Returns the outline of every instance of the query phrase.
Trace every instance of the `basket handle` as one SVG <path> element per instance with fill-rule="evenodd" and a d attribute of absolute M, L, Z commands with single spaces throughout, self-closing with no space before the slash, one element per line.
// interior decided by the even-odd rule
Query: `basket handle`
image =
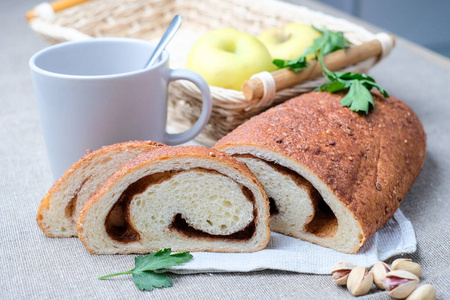
<path fill-rule="evenodd" d="M 88 0 L 58 0 L 60 1 L 55 1 L 50 3 L 46 2 L 40 4 L 31 10 L 26 13 L 26 17 L 28 21 L 36 17 L 42 17 L 42 15 L 45 15 L 54 14 L 54 13 L 65 9 L 79 4 L 85 2 L 90 1 Z"/>
<path fill-rule="evenodd" d="M 244 96 L 247 100 L 259 99 L 268 94 L 274 95 L 276 91 L 281 90 L 314 78 L 322 74 L 322 69 L 318 61 L 314 60 L 308 62 L 308 68 L 295 72 L 286 68 L 271 72 L 272 78 L 266 83 L 263 76 L 256 76 L 244 83 L 242 89 Z M 386 56 L 395 45 L 395 36 L 384 33 L 377 34 L 375 39 L 365 43 L 342 50 L 335 51 L 325 56 L 324 61 L 325 66 L 331 71 L 336 71 L 343 68 L 362 61 L 374 56 L 382 57 Z M 267 85 L 274 86 L 270 92 Z"/>

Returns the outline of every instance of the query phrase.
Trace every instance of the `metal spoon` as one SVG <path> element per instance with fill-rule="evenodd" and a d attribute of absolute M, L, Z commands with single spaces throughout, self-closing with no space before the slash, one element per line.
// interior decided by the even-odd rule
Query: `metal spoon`
<path fill-rule="evenodd" d="M 180 15 L 176 15 L 171 22 L 168 27 L 166 31 L 156 47 L 150 58 L 144 67 L 145 68 L 146 68 L 154 64 L 158 59 L 169 42 L 173 37 L 179 28 L 182 22 L 182 19 Z"/>

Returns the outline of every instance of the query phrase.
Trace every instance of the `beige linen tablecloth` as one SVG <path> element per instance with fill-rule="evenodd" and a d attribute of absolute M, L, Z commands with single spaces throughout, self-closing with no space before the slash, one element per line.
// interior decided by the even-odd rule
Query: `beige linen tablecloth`
<path fill-rule="evenodd" d="M 133 256 L 90 256 L 77 239 L 53 239 L 45 237 L 36 226 L 35 215 L 41 198 L 52 184 L 51 177 L 29 74 L 28 59 L 35 52 L 48 45 L 28 28 L 23 13 L 41 1 L 21 1 L 0 1 L 0 223 L 0 299 L 131 299 L 140 298 L 163 299 L 354 299 L 345 288 L 337 287 L 328 275 L 316 275 L 270 270 L 235 273 L 211 273 L 187 275 L 173 275 L 174 287 L 146 292 L 139 291 L 128 276 L 118 277 L 103 281 L 98 280 L 97 276 L 133 268 Z M 450 61 L 399 39 L 393 53 L 370 72 L 387 91 L 409 104 L 423 122 L 428 138 L 428 149 L 424 169 L 401 206 L 402 212 L 412 223 L 416 233 L 417 249 L 413 254 L 402 255 L 420 263 L 423 268 L 422 283 L 432 283 L 438 290 L 438 299 L 450 299 L 450 228 L 449 224 L 450 164 Z M 357 299 L 390 299 L 385 292 L 373 289 L 370 294 Z M 304 0 L 299 3 L 313 4 Z M 391 262 L 395 257 L 386 260 Z"/>

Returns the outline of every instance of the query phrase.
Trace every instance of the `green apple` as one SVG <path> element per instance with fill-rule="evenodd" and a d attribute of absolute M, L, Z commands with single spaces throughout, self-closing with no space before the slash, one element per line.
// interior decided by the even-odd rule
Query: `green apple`
<path fill-rule="evenodd" d="M 315 39 L 320 37 L 322 34 L 309 25 L 298 23 L 291 23 L 279 28 L 269 29 L 258 36 L 259 40 L 266 46 L 274 59 L 294 59 L 302 55 L 307 47 L 312 46 Z M 312 54 L 311 57 L 307 56 L 307 60 L 314 57 Z"/>
<path fill-rule="evenodd" d="M 240 90 L 244 82 L 249 79 L 253 74 L 265 71 L 272 71 L 276 69 L 275 65 L 272 62 L 272 58 L 269 52 L 263 44 L 255 37 L 249 34 L 230 28 L 223 28 L 208 32 L 195 43 L 190 52 L 187 59 L 186 68 L 194 71 L 198 73 L 206 80 L 209 85 L 220 87 L 228 89 Z"/>

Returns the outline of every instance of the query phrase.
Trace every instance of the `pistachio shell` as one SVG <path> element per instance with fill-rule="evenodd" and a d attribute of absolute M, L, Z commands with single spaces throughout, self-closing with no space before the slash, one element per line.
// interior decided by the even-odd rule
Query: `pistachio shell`
<path fill-rule="evenodd" d="M 397 259 L 395 260 L 394 260 L 391 266 L 392 270 L 404 270 L 412 273 L 418 277 L 420 277 L 422 272 L 422 269 L 420 265 L 414 262 L 410 259 Z"/>
<path fill-rule="evenodd" d="M 405 298 L 411 294 L 417 286 L 419 282 L 419 278 L 415 275 L 407 271 L 401 270 L 395 270 L 386 274 L 384 285 L 387 291 L 388 291 L 388 295 L 394 298 L 401 299 Z"/>
<path fill-rule="evenodd" d="M 373 275 L 367 271 L 365 267 L 359 266 L 355 266 L 350 273 L 347 282 L 347 288 L 354 296 L 358 296 L 367 294 L 372 286 L 373 282 Z"/>
<path fill-rule="evenodd" d="M 429 284 L 428 283 L 417 288 L 406 300 L 435 300 L 436 298 L 436 292 L 435 287 Z"/>
<path fill-rule="evenodd" d="M 335 271 L 346 270 L 350 270 L 354 268 L 354 265 L 347 261 L 341 261 L 337 263 L 333 266 L 331 273 L 334 273 Z"/>
<path fill-rule="evenodd" d="M 387 274 L 386 273 L 386 278 L 391 277 L 397 277 L 406 279 L 415 280 L 419 281 L 419 278 L 414 274 L 410 272 L 403 270 L 392 270 L 392 271 Z"/>
<path fill-rule="evenodd" d="M 407 297 L 414 291 L 418 284 L 418 282 L 413 281 L 409 281 L 409 282 L 399 285 L 398 287 L 388 292 L 388 295 L 391 297 L 398 299 L 403 299 Z"/>
<path fill-rule="evenodd" d="M 391 269 L 389 265 L 381 261 L 379 261 L 374 265 L 370 271 L 373 275 L 373 280 L 377 287 L 384 290 L 385 289 L 384 285 L 384 281 L 387 273 L 391 271 Z"/>
<path fill-rule="evenodd" d="M 346 272 L 346 274 L 338 272 L 334 273 L 333 274 L 333 281 L 338 285 L 346 285 L 347 283 L 350 271 Z"/>
<path fill-rule="evenodd" d="M 336 284 L 341 285 L 345 285 L 347 282 L 348 277 L 350 272 L 353 268 L 354 266 L 350 263 L 346 261 L 342 261 L 337 263 L 333 266 L 331 273 L 332 273 L 333 280 Z"/>

